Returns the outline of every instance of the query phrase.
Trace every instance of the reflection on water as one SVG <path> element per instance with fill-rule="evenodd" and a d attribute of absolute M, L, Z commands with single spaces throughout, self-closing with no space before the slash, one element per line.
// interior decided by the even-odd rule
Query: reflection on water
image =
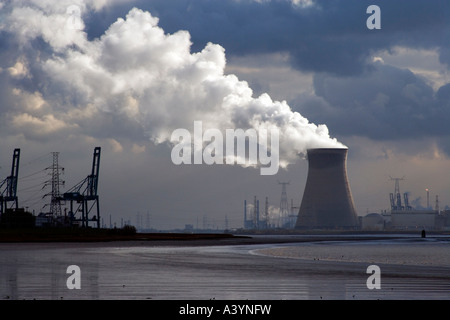
<path fill-rule="evenodd" d="M 88 286 L 89 290 L 82 290 L 85 299 L 99 299 L 98 285 L 89 285 L 98 283 L 98 276 L 99 268 L 98 259 L 92 256 L 93 259 L 80 255 L 80 250 L 66 249 L 62 246 L 49 249 L 47 244 L 33 245 L 26 244 L 22 245 L 12 244 L 10 245 L 0 245 L 0 299 L 52 299 L 75 298 L 79 295 L 73 290 L 68 290 L 66 284 L 67 278 L 71 275 L 66 273 L 67 267 L 78 262 L 83 272 L 82 276 Z"/>
<path fill-rule="evenodd" d="M 210 299 L 242 300 L 247 299 L 285 300 L 304 299 L 450 299 L 450 285 L 449 242 L 428 240 L 420 242 L 408 239 L 391 242 L 319 242 L 271 245 L 254 245 L 191 247 L 161 247 L 101 244 L 0 244 L 0 299 L 179 299 L 183 300 Z M 369 290 L 366 286 L 366 267 L 373 262 L 381 266 L 382 290 Z M 81 272 L 81 290 L 69 290 L 66 285 L 68 265 L 79 265 Z"/>

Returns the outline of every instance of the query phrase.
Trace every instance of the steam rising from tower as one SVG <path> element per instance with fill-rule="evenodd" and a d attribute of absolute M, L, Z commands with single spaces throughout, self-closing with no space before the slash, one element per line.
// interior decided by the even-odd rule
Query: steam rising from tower
<path fill-rule="evenodd" d="M 253 129 L 257 131 L 277 129 L 280 137 L 279 148 L 270 149 L 272 155 L 278 154 L 280 168 L 284 168 L 298 160 L 298 153 L 306 153 L 307 148 L 340 148 L 344 146 L 330 135 L 326 125 L 312 123 L 298 112 L 293 111 L 286 101 L 275 101 L 266 93 L 256 96 L 246 81 L 242 81 L 235 75 L 226 73 L 226 63 L 225 48 L 217 44 L 209 43 L 199 52 L 191 52 L 192 41 L 188 31 L 181 30 L 168 34 L 158 25 L 160 20 L 149 12 L 134 8 L 111 24 L 102 35 L 93 40 L 84 29 L 82 18 L 89 15 L 87 11 L 97 9 L 103 5 L 99 1 L 79 0 L 75 6 L 79 15 L 76 20 L 69 19 L 66 1 L 55 1 L 53 5 L 39 1 L 7 1 L 1 11 L 11 13 L 0 19 L 0 29 L 11 41 L 10 48 L 17 48 L 17 52 L 0 65 L 0 76 L 12 78 L 4 83 L 14 83 L 7 98 L 15 101 L 2 105 L 2 109 L 11 119 L 10 124 L 29 139 L 82 135 L 88 139 L 106 139 L 115 150 L 123 150 L 122 142 L 142 147 L 149 140 L 156 144 L 167 143 L 179 144 L 171 139 L 173 131 L 183 127 L 192 132 L 192 124 L 202 120 L 203 130 L 213 129 L 225 134 L 226 129 Z M 15 66 L 15 73 L 6 72 L 7 66 Z M 35 41 L 44 42 L 45 46 L 32 46 Z"/>
<path fill-rule="evenodd" d="M 305 189 L 296 224 L 296 228 L 302 229 L 323 228 L 354 228 L 357 224 L 357 217 L 347 176 L 346 162 L 348 149 L 330 149 L 308 149 L 307 154 L 309 167 L 307 180 Z"/>

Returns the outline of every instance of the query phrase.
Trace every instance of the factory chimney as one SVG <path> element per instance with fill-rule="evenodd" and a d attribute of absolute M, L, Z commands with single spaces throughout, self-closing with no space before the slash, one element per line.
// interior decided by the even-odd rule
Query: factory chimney
<path fill-rule="evenodd" d="M 305 189 L 296 224 L 296 228 L 301 229 L 323 228 L 330 229 L 354 229 L 357 225 L 357 217 L 347 176 L 346 162 L 348 149 L 308 149 L 307 153 L 309 169 Z"/>

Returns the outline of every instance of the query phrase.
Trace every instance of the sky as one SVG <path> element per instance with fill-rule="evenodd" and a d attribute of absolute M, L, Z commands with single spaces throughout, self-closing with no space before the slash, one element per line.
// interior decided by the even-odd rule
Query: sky
<path fill-rule="evenodd" d="M 216 229 L 243 227 L 244 200 L 251 203 L 256 195 L 262 209 L 267 196 L 272 224 L 276 223 L 281 197 L 281 182 L 287 182 L 287 196 L 297 208 L 300 204 L 309 168 L 305 156 L 307 148 L 333 147 L 348 148 L 348 177 L 358 215 L 389 210 L 389 193 L 394 191 L 394 178 L 400 178 L 400 192 L 408 192 L 411 204 L 421 209 L 427 205 L 427 188 L 430 195 L 430 206 L 435 206 L 437 195 L 441 209 L 450 204 L 449 174 L 450 164 L 450 40 L 450 2 L 443 0 L 374 1 L 356 0 L 146 0 L 29 0 L 1 0 L 0 8 L 0 181 L 9 176 L 13 149 L 21 148 L 21 157 L 18 188 L 19 205 L 38 212 L 48 210 L 50 170 L 53 152 L 58 152 L 59 165 L 63 168 L 60 191 L 67 191 L 90 174 L 94 147 L 102 147 L 99 181 L 100 210 L 104 225 L 127 223 L 164 230 L 183 227 L 187 224 Z M 278 130 L 280 147 L 269 150 L 279 160 L 279 169 L 275 174 L 261 175 L 262 165 L 173 163 L 173 146 L 195 145 L 194 122 L 202 122 L 203 132 L 221 132 L 224 139 L 226 130 Z M 380 7 L 380 29 L 369 29 L 366 25 L 372 14 L 366 11 L 371 4 Z M 174 139 L 173 132 L 179 128 L 192 134 L 192 141 Z M 219 135 L 204 140 L 205 144 L 218 142 Z"/>

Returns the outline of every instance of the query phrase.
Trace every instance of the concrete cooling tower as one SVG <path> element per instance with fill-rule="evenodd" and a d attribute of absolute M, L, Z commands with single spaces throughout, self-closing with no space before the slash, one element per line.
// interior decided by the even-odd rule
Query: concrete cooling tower
<path fill-rule="evenodd" d="M 357 225 L 357 217 L 347 176 L 346 160 L 348 149 L 309 149 L 307 153 L 309 169 L 305 189 L 296 224 L 296 228 L 301 229 L 354 229 Z"/>

